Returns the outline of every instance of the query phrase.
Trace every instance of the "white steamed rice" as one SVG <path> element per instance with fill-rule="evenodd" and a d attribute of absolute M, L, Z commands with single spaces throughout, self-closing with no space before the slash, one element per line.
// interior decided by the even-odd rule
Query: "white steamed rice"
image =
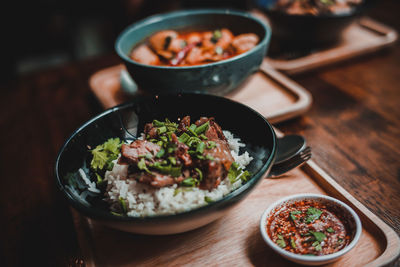
<path fill-rule="evenodd" d="M 107 184 L 106 200 L 111 203 L 111 209 L 116 209 L 120 204 L 119 198 L 125 199 L 127 211 L 127 215 L 132 216 L 139 217 L 157 215 L 173 214 L 193 209 L 207 204 L 206 200 L 216 201 L 242 185 L 241 179 L 237 179 L 235 183 L 231 184 L 227 178 L 222 181 L 217 188 L 210 191 L 197 188 L 182 188 L 177 190 L 178 186 L 175 184 L 171 186 L 160 188 L 155 188 L 145 184 L 139 183 L 132 179 L 126 179 L 128 171 L 128 165 L 118 165 L 116 159 L 113 169 L 105 173 L 105 180 Z M 239 138 L 235 138 L 229 131 L 223 131 L 228 141 L 232 156 L 243 170 L 253 158 L 249 155 L 247 151 L 239 156 L 239 148 L 245 146 Z"/>

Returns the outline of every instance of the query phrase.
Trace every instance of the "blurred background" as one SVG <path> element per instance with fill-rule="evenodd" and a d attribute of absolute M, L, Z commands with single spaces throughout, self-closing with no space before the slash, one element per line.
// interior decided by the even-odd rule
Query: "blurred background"
<path fill-rule="evenodd" d="M 184 8 L 211 7 L 224 7 L 248 10 L 254 6 L 255 1 L 247 0 L 170 0 L 163 1 L 149 0 L 117 0 L 113 1 L 99 0 L 88 0 L 80 1 L 76 0 L 62 1 L 41 0 L 33 1 L 22 0 L 12 2 L 2 18 L 2 35 L 1 63 L 2 73 L 0 82 L 12 80 L 22 75 L 55 66 L 105 54 L 113 53 L 114 42 L 118 34 L 128 25 L 138 20 L 153 14 Z M 400 9 L 400 1 L 396 0 L 378 0 L 375 5 L 385 5 L 378 10 Z M 385 13 L 378 14 L 372 9 L 368 11 L 377 19 L 385 18 L 385 22 L 394 26 L 400 25 L 398 17 L 388 18 Z M 265 2 L 269 0 L 258 0 L 258 2 Z"/>

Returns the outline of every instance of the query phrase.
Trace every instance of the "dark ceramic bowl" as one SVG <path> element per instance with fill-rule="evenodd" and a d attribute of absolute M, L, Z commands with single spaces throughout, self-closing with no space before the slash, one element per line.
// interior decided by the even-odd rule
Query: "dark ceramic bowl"
<path fill-rule="evenodd" d="M 237 87 L 251 74 L 257 71 L 266 53 L 270 38 L 271 31 L 268 25 L 247 13 L 227 10 L 209 9 L 195 10 L 181 11 L 152 16 L 130 26 L 120 34 L 115 45 L 116 51 L 125 64 L 129 73 L 140 89 L 152 93 L 181 92 L 204 92 L 221 95 Z M 202 65 L 177 67 L 145 65 L 132 60 L 129 56 L 133 47 L 142 42 L 148 37 L 159 31 L 170 29 L 179 31 L 196 30 L 205 30 L 218 29 L 224 27 L 230 29 L 235 35 L 252 32 L 259 36 L 259 44 L 251 50 L 237 56 L 221 61 Z"/>
<path fill-rule="evenodd" d="M 218 96 L 199 94 L 181 94 L 177 95 L 144 96 L 136 97 L 133 101 L 107 110 L 87 122 L 77 129 L 65 143 L 58 154 L 55 166 L 55 173 L 57 184 L 62 193 L 73 207 L 85 216 L 95 219 L 109 226 L 130 232 L 148 234 L 168 234 L 182 232 L 197 228 L 215 220 L 223 215 L 235 204 L 242 200 L 271 169 L 276 153 L 276 136 L 271 126 L 263 116 L 245 105 Z M 110 138 L 118 137 L 122 140 L 128 140 L 142 132 L 145 123 L 155 119 L 164 120 L 166 117 L 174 121 L 188 114 L 193 118 L 198 118 L 202 116 L 214 117 L 222 128 L 230 131 L 241 138 L 246 147 L 240 149 L 246 150 L 254 158 L 246 168 L 252 173 L 251 179 L 241 187 L 217 201 L 196 209 L 174 215 L 165 215 L 138 218 L 140 217 L 117 216 L 110 213 L 107 205 L 104 201 L 97 199 L 86 203 L 78 196 L 66 188 L 68 182 L 64 179 L 67 173 L 77 172 L 79 168 L 83 167 L 89 156 L 88 146 L 93 147 L 103 143 Z"/>
<path fill-rule="evenodd" d="M 345 29 L 359 18 L 359 17 L 374 0 L 366 0 L 361 4 L 353 8 L 350 12 L 341 14 L 303 15 L 293 15 L 274 9 L 275 3 L 279 0 L 262 0 L 258 2 L 259 7 L 266 13 L 270 21 L 273 32 L 271 44 L 271 51 L 273 54 L 295 50 L 310 50 L 331 45 L 339 41 Z"/>

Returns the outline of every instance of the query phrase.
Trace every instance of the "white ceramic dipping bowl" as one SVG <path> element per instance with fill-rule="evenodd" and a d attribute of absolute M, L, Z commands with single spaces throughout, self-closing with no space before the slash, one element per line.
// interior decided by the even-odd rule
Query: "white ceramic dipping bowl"
<path fill-rule="evenodd" d="M 361 221 L 355 211 L 346 204 L 339 200 L 328 196 L 316 194 L 299 194 L 286 197 L 270 205 L 263 214 L 260 221 L 260 230 L 263 238 L 267 245 L 280 255 L 287 259 L 300 264 L 309 265 L 321 265 L 335 261 L 348 252 L 355 246 L 359 239 L 362 231 Z M 280 247 L 271 240 L 266 230 L 266 225 L 269 218 L 278 208 L 301 200 L 312 200 L 316 202 L 322 202 L 339 209 L 345 216 L 349 223 L 355 228 L 350 243 L 342 249 L 334 253 L 320 256 L 311 256 L 296 254 L 288 251 Z"/>

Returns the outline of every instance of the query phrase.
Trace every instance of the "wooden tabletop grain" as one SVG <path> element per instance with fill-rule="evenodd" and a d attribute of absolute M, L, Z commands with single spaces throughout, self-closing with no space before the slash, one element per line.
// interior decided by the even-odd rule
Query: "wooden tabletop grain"
<path fill-rule="evenodd" d="M 81 254 L 76 237 L 71 215 L 66 202 L 60 197 L 55 186 L 53 170 L 56 155 L 66 138 L 80 125 L 94 115 L 103 110 L 89 90 L 88 80 L 91 74 L 102 68 L 120 63 L 116 55 L 109 55 L 31 74 L 15 81 L 1 84 L 0 111 L 0 173 L 2 181 L 0 188 L 0 211 L 2 215 L 2 231 L 0 257 L 6 266 L 80 266 Z M 304 135 L 313 149 L 313 159 L 338 182 L 400 235 L 400 46 L 399 42 L 391 49 L 309 73 L 291 77 L 311 92 L 314 100 L 311 110 L 301 117 L 276 125 L 286 133 L 296 133 Z M 382 2 L 369 14 L 374 18 L 400 31 L 399 4 L 394 1 Z M 393 265 L 399 265 L 398 259 Z"/>

